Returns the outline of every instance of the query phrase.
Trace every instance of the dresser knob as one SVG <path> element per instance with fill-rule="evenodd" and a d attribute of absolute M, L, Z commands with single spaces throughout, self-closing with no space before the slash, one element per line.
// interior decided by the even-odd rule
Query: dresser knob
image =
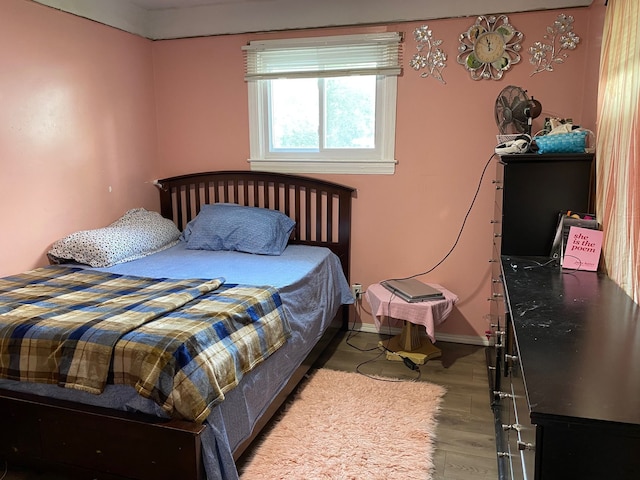
<path fill-rule="evenodd" d="M 506 458 L 510 457 L 510 454 L 507 452 L 497 452 L 498 459 L 499 458 Z"/>

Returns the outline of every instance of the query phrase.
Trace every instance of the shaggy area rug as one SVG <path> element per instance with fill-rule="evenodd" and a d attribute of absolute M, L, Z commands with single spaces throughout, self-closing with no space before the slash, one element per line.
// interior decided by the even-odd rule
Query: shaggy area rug
<path fill-rule="evenodd" d="M 356 480 L 390 480 L 399 479 L 430 480 L 433 472 L 433 442 L 435 438 L 436 418 L 445 389 L 440 386 L 424 382 L 394 382 L 369 378 L 359 374 L 319 368 L 300 386 L 295 395 L 242 464 L 239 471 L 242 480 L 278 479 L 307 480 L 333 479 Z"/>

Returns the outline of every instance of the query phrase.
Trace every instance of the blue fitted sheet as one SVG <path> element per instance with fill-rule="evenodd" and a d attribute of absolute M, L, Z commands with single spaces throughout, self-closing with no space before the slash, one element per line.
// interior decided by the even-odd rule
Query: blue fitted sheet
<path fill-rule="evenodd" d="M 252 255 L 238 252 L 189 250 L 181 243 L 166 250 L 144 258 L 106 268 L 97 269 L 115 273 L 160 278 L 207 278 L 224 277 L 226 282 L 254 285 L 270 285 L 278 288 L 293 333 L 288 342 L 268 359 L 244 377 L 238 386 L 226 394 L 226 399 L 214 409 L 206 422 L 208 426 L 203 435 L 203 456 L 208 479 L 236 480 L 238 476 L 232 452 L 251 434 L 257 420 L 285 385 L 292 374 L 300 365 L 320 338 L 342 304 L 354 303 L 338 258 L 326 248 L 295 245 L 288 246 L 281 256 Z M 139 411 L 165 417 L 161 409 L 151 401 L 140 397 L 132 387 L 108 385 L 103 394 L 98 396 L 60 388 L 54 385 L 44 385 L 0 380 L 0 387 L 129 411 Z"/>

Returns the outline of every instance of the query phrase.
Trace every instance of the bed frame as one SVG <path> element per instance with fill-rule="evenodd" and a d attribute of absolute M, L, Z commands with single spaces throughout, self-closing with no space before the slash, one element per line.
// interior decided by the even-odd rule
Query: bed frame
<path fill-rule="evenodd" d="M 0 389 L 0 460 L 4 459 L 11 465 L 24 465 L 86 478 L 114 479 L 157 479 L 162 478 L 201 479 L 205 477 L 201 456 L 201 435 L 206 426 L 178 420 L 166 420 L 147 415 L 134 414 Z M 340 259 L 345 275 L 349 280 L 351 205 L 354 189 L 329 182 L 291 175 L 242 171 L 222 171 L 179 176 L 156 181 L 159 188 L 162 215 L 173 220 L 181 230 L 199 211 L 203 204 L 224 202 L 280 210 L 297 222 L 289 243 L 329 247 Z M 338 330 L 348 325 L 348 306 L 342 306 L 329 329 L 258 422 L 251 437 L 236 449 L 233 456 L 237 460 L 275 413 L 300 381 Z"/>

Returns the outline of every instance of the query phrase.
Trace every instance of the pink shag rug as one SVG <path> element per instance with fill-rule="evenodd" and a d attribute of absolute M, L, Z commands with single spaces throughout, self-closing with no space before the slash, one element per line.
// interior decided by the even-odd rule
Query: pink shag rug
<path fill-rule="evenodd" d="M 263 435 L 239 468 L 241 480 L 309 479 L 390 480 L 399 479 L 430 480 L 433 472 L 433 444 L 437 422 L 436 418 L 445 389 L 440 386 L 424 382 L 394 382 L 372 379 L 359 374 L 323 369 L 319 369 L 303 382 L 294 397 Z"/>

